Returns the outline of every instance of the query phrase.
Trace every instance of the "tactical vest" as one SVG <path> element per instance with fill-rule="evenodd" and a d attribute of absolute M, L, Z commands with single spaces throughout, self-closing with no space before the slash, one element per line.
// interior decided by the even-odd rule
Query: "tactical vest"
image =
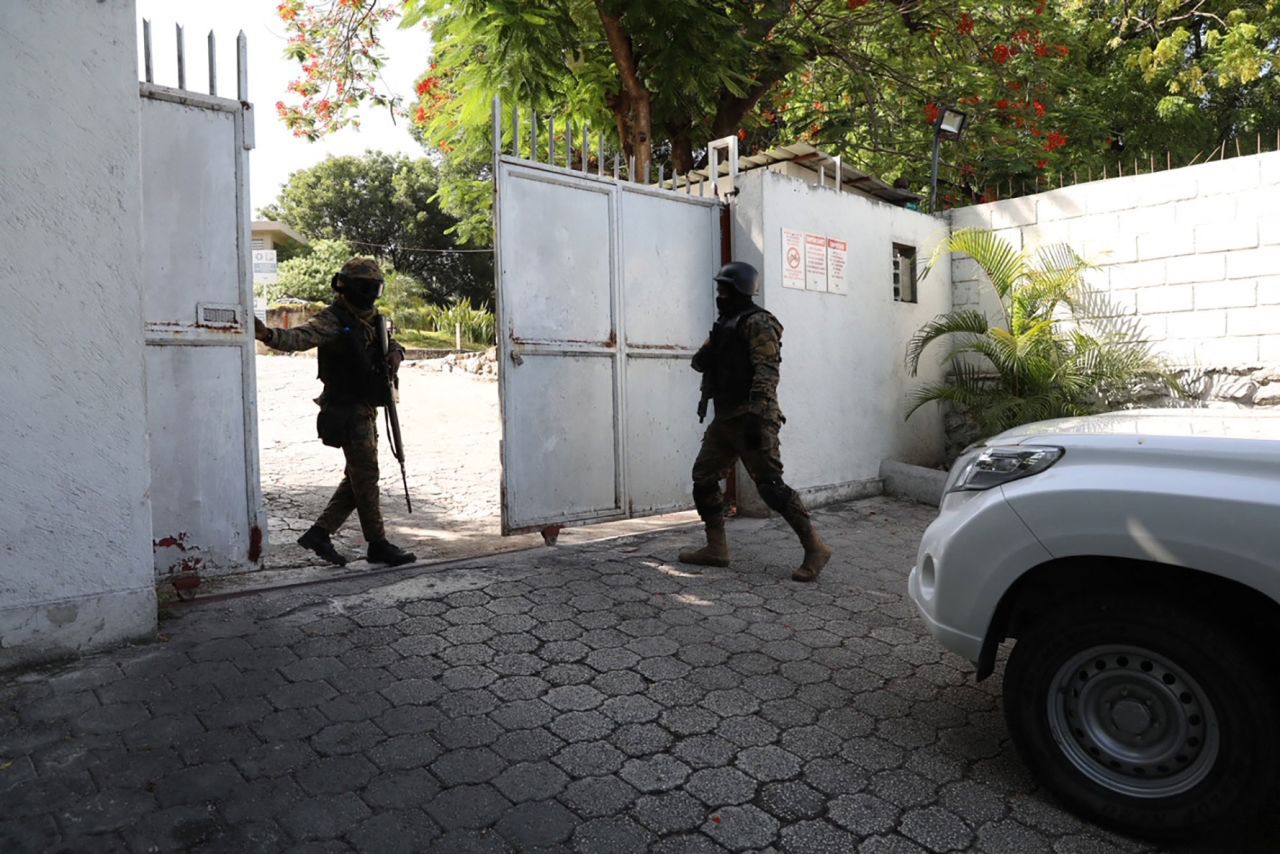
<path fill-rule="evenodd" d="M 741 328 L 742 322 L 752 315 L 765 312 L 762 307 L 751 305 L 738 314 L 714 326 L 711 344 L 713 397 L 718 412 L 745 402 L 749 399 L 754 373 L 748 341 Z"/>
<path fill-rule="evenodd" d="M 384 358 L 371 330 L 338 302 L 329 306 L 342 325 L 342 335 L 318 347 L 318 376 L 324 384 L 325 401 L 337 404 L 363 403 L 372 406 L 386 406 L 390 395 L 389 387 L 383 366 Z"/>

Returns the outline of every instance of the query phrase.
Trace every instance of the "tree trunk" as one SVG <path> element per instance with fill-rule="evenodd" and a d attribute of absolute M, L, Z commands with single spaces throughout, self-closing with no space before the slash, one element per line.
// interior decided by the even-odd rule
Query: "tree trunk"
<path fill-rule="evenodd" d="M 595 1 L 619 74 L 625 96 L 618 99 L 614 108 L 615 117 L 627 154 L 635 159 L 635 174 L 627 176 L 634 181 L 637 175 L 647 176 L 652 157 L 651 96 L 639 77 L 637 59 L 631 39 L 626 33 L 619 18 L 609 13 L 605 8 L 604 0 Z"/>
<path fill-rule="evenodd" d="M 671 136 L 672 150 L 672 159 L 674 174 L 685 174 L 692 170 L 694 161 L 692 150 L 692 142 L 689 128 L 687 126 Z"/>

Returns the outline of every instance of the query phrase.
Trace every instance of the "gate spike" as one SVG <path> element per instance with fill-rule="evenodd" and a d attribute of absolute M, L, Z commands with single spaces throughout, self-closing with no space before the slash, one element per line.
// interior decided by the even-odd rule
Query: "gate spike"
<path fill-rule="evenodd" d="M 518 103 L 513 105 L 511 118 L 513 147 L 512 153 L 516 158 L 520 157 L 519 115 L 519 108 Z"/>
<path fill-rule="evenodd" d="M 537 150 L 538 144 L 538 132 L 537 128 L 538 122 L 536 109 L 531 112 L 530 128 L 531 154 L 530 159 L 535 162 L 538 162 L 538 154 Z"/>
<path fill-rule="evenodd" d="M 492 100 L 491 114 L 492 150 L 494 169 L 498 169 L 498 164 L 502 151 L 502 108 L 500 96 L 495 95 Z"/>
<path fill-rule="evenodd" d="M 245 34 L 242 29 L 237 35 L 237 99 L 246 103 L 249 99 L 248 81 L 247 40 Z"/>
<path fill-rule="evenodd" d="M 144 75 L 146 83 L 153 83 L 154 79 L 153 75 L 152 54 L 151 25 L 150 20 L 143 18 L 144 67 Z"/>
<path fill-rule="evenodd" d="M 565 130 L 565 160 L 564 165 L 567 170 L 571 168 L 573 138 L 572 125 L 570 120 L 566 119 Z"/>
<path fill-rule="evenodd" d="M 613 180 L 618 181 L 620 177 L 620 170 L 621 166 L 619 154 L 615 153 L 613 161 Z"/>
<path fill-rule="evenodd" d="M 590 145 L 588 125 L 584 123 L 582 137 L 582 154 L 581 170 L 583 175 L 589 174 Z"/>
<path fill-rule="evenodd" d="M 604 162 L 605 158 L 604 135 L 602 131 L 597 136 L 598 168 L 598 177 L 604 177 Z"/>
<path fill-rule="evenodd" d="M 636 156 L 633 154 L 628 157 L 627 172 L 627 180 L 632 183 L 635 183 Z"/>
<path fill-rule="evenodd" d="M 547 121 L 549 138 L 548 156 L 547 165 L 555 166 L 555 125 L 554 116 L 549 116 Z"/>
<path fill-rule="evenodd" d="M 208 49 L 209 93 L 212 96 L 217 96 L 216 65 L 216 40 L 214 31 L 210 30 L 207 41 Z"/>
<path fill-rule="evenodd" d="M 185 63 L 184 34 L 182 25 L 175 23 L 176 33 L 178 89 L 185 89 Z"/>

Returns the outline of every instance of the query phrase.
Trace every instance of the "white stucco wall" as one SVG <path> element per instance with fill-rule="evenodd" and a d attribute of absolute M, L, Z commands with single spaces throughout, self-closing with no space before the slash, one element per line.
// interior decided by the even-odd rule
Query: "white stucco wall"
<path fill-rule="evenodd" d="M 7 76 L 0 97 L 6 130 L 0 136 L 0 194 L 5 203 L 0 223 L 0 302 L 5 308 L 5 334 L 0 337 L 0 433 L 5 443 L 0 479 L 0 668 L 87 650 L 147 634 L 155 628 L 141 295 L 138 83 L 135 71 L 135 13 L 133 0 L 46 0 L 0 3 L 0 51 Z"/>
<path fill-rule="evenodd" d="M 1101 268 L 1090 275 L 1094 286 L 1109 292 L 1121 311 L 1140 316 L 1155 347 L 1178 367 L 1195 369 L 1244 368 L 1280 365 L 1280 152 L 1234 158 L 1173 170 L 1093 182 L 1024 197 L 955 210 L 952 214 L 953 227 L 995 228 L 1017 247 L 1030 247 L 1063 241 Z M 980 285 L 975 263 L 961 257 L 952 261 L 956 307 L 995 306 L 988 286 Z"/>
<path fill-rule="evenodd" d="M 840 498 L 877 479 L 881 461 L 890 458 L 921 464 L 941 462 L 944 442 L 941 418 L 935 407 L 928 407 L 903 420 L 911 388 L 938 375 L 910 378 L 903 363 L 907 342 L 920 326 L 951 307 L 950 269 L 945 263 L 918 285 L 919 303 L 894 302 L 892 279 L 892 243 L 915 245 L 921 270 L 948 230 L 944 221 L 855 194 L 840 193 L 766 170 L 756 170 L 740 176 L 733 237 L 733 256 L 758 266 L 765 281 L 760 302 L 784 323 L 780 403 L 788 420 L 781 433 L 785 472 L 790 485 L 819 499 Z M 822 234 L 848 242 L 847 296 L 782 288 L 783 228 Z"/>

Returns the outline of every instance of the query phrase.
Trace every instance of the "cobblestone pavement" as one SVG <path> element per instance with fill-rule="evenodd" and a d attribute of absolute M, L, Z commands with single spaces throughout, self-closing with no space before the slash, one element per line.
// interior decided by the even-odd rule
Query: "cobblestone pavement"
<path fill-rule="evenodd" d="M 1076 854 L 1155 850 L 1078 821 L 1040 792 L 1010 747 L 998 707 L 999 678 L 975 685 L 968 665 L 942 651 L 925 635 L 903 592 L 903 578 L 931 509 L 875 498 L 814 514 L 838 554 L 817 585 L 797 585 L 787 578 L 799 550 L 780 520 L 731 522 L 734 567 L 697 571 L 669 562 L 677 549 L 699 538 L 693 528 L 582 546 L 554 548 L 179 607 L 163 623 L 159 641 L 5 679 L 0 688 L 0 851 L 201 851 L 664 852 L 901 852 L 958 850 Z"/>

